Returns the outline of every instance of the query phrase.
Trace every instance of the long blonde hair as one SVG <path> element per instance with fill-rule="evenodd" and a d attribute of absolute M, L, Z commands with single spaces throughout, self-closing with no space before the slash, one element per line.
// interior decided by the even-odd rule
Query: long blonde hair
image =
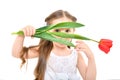
<path fill-rule="evenodd" d="M 37 47 L 38 46 L 39 48 L 38 49 L 39 55 L 38 62 L 34 71 L 35 79 L 36 80 L 44 80 L 45 71 L 46 67 L 47 60 L 53 47 L 53 43 L 50 41 L 41 39 L 38 45 L 34 46 L 31 46 L 27 48 L 25 47 L 24 46 L 21 52 L 21 56 L 20 57 L 22 61 L 22 66 L 26 61 L 24 57 L 25 54 L 28 55 L 28 51 L 30 48 Z M 58 10 L 54 12 L 48 16 L 45 20 L 45 21 L 47 24 L 48 25 L 52 24 L 50 22 L 53 20 L 58 19 L 64 17 L 66 17 L 70 19 L 74 22 L 76 22 L 77 19 L 66 11 L 60 10 Z"/>

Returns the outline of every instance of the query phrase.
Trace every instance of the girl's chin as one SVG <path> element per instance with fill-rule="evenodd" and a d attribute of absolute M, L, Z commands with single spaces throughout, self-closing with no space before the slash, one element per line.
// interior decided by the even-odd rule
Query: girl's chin
<path fill-rule="evenodd" d="M 59 43 L 55 44 L 55 45 L 62 48 L 67 47 L 66 45 Z"/>
<path fill-rule="evenodd" d="M 59 43 L 58 46 L 62 47 L 66 47 L 66 45 L 62 44 Z"/>

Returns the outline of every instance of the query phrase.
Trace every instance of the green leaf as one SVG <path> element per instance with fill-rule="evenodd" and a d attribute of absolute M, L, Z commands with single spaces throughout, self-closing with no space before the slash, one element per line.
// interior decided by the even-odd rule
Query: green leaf
<path fill-rule="evenodd" d="M 45 26 L 40 28 L 36 29 L 36 34 L 40 34 L 40 33 L 48 31 L 52 29 L 65 28 L 74 28 L 83 27 L 84 25 L 80 23 L 74 22 L 62 22 L 57 24 Z"/>
<path fill-rule="evenodd" d="M 54 25 L 50 28 L 52 29 L 65 28 L 74 28 L 83 27 L 84 25 L 80 23 L 74 22 L 62 22 L 60 23 L 59 23 L 55 25 Z"/>
<path fill-rule="evenodd" d="M 38 34 L 51 30 L 52 29 L 65 28 L 76 28 L 84 26 L 85 25 L 75 22 L 62 22 L 57 24 L 44 26 L 37 29 L 36 28 L 36 33 L 34 34 Z M 12 33 L 13 34 L 23 35 L 24 34 L 23 31 L 20 31 Z"/>
<path fill-rule="evenodd" d="M 69 41 L 59 38 L 57 38 L 46 32 L 43 33 L 34 35 L 33 36 L 37 38 L 41 38 L 47 40 L 61 43 L 62 44 L 66 44 L 64 45 L 75 47 L 74 44 L 73 44 Z"/>
<path fill-rule="evenodd" d="M 76 39 L 87 40 L 91 40 L 91 39 L 77 34 L 71 34 L 60 32 L 49 32 L 49 34 L 50 34 L 64 38 L 71 38 Z"/>
<path fill-rule="evenodd" d="M 36 31 L 39 31 L 37 32 L 47 30 L 49 26 L 42 26 L 44 27 L 37 28 Z"/>
<path fill-rule="evenodd" d="M 45 27 L 41 27 L 37 29 L 36 28 L 36 33 L 34 34 L 40 34 L 40 33 L 48 31 L 50 26 L 43 26 Z"/>
<path fill-rule="evenodd" d="M 23 31 L 17 31 L 19 32 L 14 32 L 11 34 L 23 35 L 24 35 Z"/>

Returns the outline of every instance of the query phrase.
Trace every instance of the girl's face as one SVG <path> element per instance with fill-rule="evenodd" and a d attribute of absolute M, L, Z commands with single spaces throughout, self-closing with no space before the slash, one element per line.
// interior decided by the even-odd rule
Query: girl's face
<path fill-rule="evenodd" d="M 54 29 L 50 31 L 55 32 L 59 32 L 70 33 L 74 33 L 74 29 L 72 28 L 62 28 L 60 29 Z M 57 19 L 56 19 L 51 22 L 51 24 L 56 24 L 62 22 L 72 22 L 72 20 L 65 17 Z M 61 47 L 64 47 L 67 46 L 56 42 L 53 42 L 53 45 Z M 67 39 L 63 38 L 66 40 L 71 41 L 71 39 L 69 38 L 65 38 Z M 57 38 L 59 38 L 58 36 Z"/>

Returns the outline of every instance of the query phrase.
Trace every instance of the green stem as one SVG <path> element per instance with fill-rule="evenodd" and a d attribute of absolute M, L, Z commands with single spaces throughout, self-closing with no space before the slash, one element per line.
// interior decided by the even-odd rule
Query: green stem
<path fill-rule="evenodd" d="M 99 43 L 99 41 L 91 39 L 90 38 L 91 41 Z"/>

